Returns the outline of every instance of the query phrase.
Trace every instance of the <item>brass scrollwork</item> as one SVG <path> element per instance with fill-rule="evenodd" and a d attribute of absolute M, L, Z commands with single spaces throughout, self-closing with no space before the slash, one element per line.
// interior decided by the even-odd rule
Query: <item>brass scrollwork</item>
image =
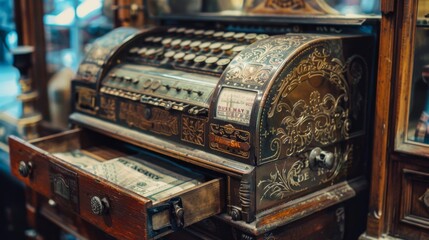
<path fill-rule="evenodd" d="M 310 146 L 318 145 L 322 146 L 334 143 L 341 140 L 349 139 L 352 127 L 352 119 L 358 119 L 358 115 L 362 113 L 363 106 L 362 101 L 361 89 L 357 86 L 362 80 L 367 78 L 367 68 L 365 60 L 356 54 L 344 61 L 341 52 L 341 41 L 333 40 L 329 42 L 324 42 L 313 45 L 310 51 L 300 53 L 294 58 L 299 60 L 298 64 L 285 67 L 283 71 L 283 79 L 271 99 L 270 105 L 264 110 L 262 119 L 273 122 L 277 118 L 281 124 L 267 125 L 275 128 L 275 132 L 270 134 L 264 131 L 260 133 L 261 144 L 266 143 L 269 149 L 261 158 L 261 162 L 265 162 L 278 159 L 280 157 L 292 156 L 306 150 Z M 313 89 L 305 95 L 301 94 L 301 98 L 291 102 L 291 95 L 296 97 L 297 91 L 306 81 Z M 323 88 L 314 84 L 325 84 Z M 332 89 L 324 89 L 328 87 Z"/>
<path fill-rule="evenodd" d="M 205 142 L 205 128 L 207 120 L 208 119 L 204 119 L 187 116 L 182 116 L 182 134 L 181 139 L 184 141 L 196 144 L 202 146 L 204 146 Z"/>
<path fill-rule="evenodd" d="M 284 36 L 276 36 L 256 42 L 252 46 L 242 51 L 231 63 L 225 72 L 224 83 L 231 85 L 238 85 L 249 88 L 257 88 L 263 85 L 274 76 L 279 69 L 280 65 L 286 62 L 290 53 L 303 44 L 312 40 L 316 39 L 319 35 L 288 35 Z"/>
<path fill-rule="evenodd" d="M 310 153 L 306 152 L 299 154 L 298 159 L 290 167 L 286 166 L 286 160 L 284 161 L 284 165 L 280 170 L 277 164 L 274 165 L 274 168 L 266 178 L 259 181 L 257 187 L 262 189 L 263 192 L 260 198 L 261 202 L 268 199 L 283 199 L 291 193 L 297 193 L 308 189 L 302 182 L 298 180 L 303 173 L 309 175 L 308 173 L 315 176 L 308 176 L 307 181 L 320 181 L 316 184 L 310 184 L 315 185 L 323 183 L 328 183 L 340 175 L 338 174 L 347 172 L 348 163 L 352 162 L 353 150 L 353 145 L 350 144 L 345 147 L 344 153 L 342 150 L 344 148 L 335 147 L 333 151 L 334 159 L 334 166 L 332 170 L 324 169 L 320 169 L 317 171 L 310 171 L 308 161 Z"/>

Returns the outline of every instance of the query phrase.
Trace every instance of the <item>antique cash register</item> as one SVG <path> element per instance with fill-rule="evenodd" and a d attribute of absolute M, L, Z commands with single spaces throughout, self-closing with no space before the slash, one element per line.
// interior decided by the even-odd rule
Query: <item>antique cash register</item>
<path fill-rule="evenodd" d="M 197 223 L 195 230 L 225 239 L 266 239 L 305 238 L 306 229 L 331 239 L 343 237 L 347 209 L 342 204 L 367 188 L 364 175 L 367 159 L 375 58 L 376 21 L 363 17 L 352 18 L 341 15 L 323 1 L 247 1 L 240 15 L 170 13 L 175 7 L 161 1 L 150 2 L 147 14 L 157 26 L 140 29 L 126 27 L 118 28 L 95 41 L 80 65 L 76 78 L 72 83 L 73 111 L 69 118 L 73 128 L 67 132 L 27 142 L 15 137 L 9 139 L 13 173 L 30 188 L 116 238 L 122 239 L 159 238 Z M 300 219 L 309 219 L 307 227 L 298 228 L 293 235 L 289 226 Z M 313 15 L 309 18 L 301 15 L 266 15 L 280 12 Z"/>

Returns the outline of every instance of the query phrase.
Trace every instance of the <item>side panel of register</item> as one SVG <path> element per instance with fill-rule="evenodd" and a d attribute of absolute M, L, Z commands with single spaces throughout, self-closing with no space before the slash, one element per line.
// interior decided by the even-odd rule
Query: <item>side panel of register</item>
<path fill-rule="evenodd" d="M 234 155 L 240 152 L 243 159 L 254 160 L 259 166 L 256 170 L 255 188 L 256 194 L 255 204 L 257 212 L 333 184 L 359 176 L 363 171 L 366 153 L 364 148 L 367 134 L 369 87 L 373 70 L 371 58 L 373 39 L 367 36 L 334 36 L 307 34 L 289 34 L 284 36 L 276 36 L 258 42 L 241 52 L 228 67 L 223 74 L 211 107 L 213 119 L 210 119 L 210 135 L 215 135 L 223 128 L 223 137 L 229 138 L 230 144 L 222 154 Z M 228 143 L 228 139 L 222 139 L 223 143 Z M 244 140 L 248 141 L 249 145 L 244 144 Z"/>

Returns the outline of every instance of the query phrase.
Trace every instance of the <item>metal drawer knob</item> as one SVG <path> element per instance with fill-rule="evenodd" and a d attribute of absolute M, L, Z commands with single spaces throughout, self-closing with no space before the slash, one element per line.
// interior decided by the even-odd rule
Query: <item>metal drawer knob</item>
<path fill-rule="evenodd" d="M 310 168 L 314 170 L 315 169 L 320 168 L 331 169 L 334 165 L 334 154 L 330 152 L 324 151 L 321 148 L 317 147 L 310 152 L 309 158 L 309 162 Z"/>
<path fill-rule="evenodd" d="M 91 209 L 93 214 L 101 216 L 102 215 L 108 212 L 109 206 L 108 200 L 105 198 L 101 198 L 97 196 L 93 196 L 91 199 L 90 204 L 91 202 Z"/>
<path fill-rule="evenodd" d="M 18 169 L 19 172 L 22 177 L 28 177 L 30 175 L 31 171 L 31 162 L 27 163 L 23 161 L 20 161 Z"/>

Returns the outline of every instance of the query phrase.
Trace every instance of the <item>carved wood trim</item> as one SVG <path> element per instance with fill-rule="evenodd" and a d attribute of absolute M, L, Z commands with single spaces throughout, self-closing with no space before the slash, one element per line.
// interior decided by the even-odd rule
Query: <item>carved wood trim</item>
<path fill-rule="evenodd" d="M 387 183 L 388 161 L 389 133 L 389 128 L 390 124 L 389 120 L 391 103 L 391 95 L 392 79 L 394 75 L 393 65 L 395 48 L 396 30 L 396 19 L 395 8 L 392 9 L 392 0 L 385 0 L 381 2 L 381 9 L 383 9 L 380 31 L 378 67 L 376 95 L 376 99 L 373 142 L 371 188 L 370 192 L 371 198 L 369 204 L 369 212 L 367 220 L 367 229 L 366 234 L 372 237 L 380 238 L 385 230 L 385 207 Z"/>
<path fill-rule="evenodd" d="M 412 213 L 412 206 L 415 194 L 413 194 L 414 189 L 413 188 L 413 181 L 427 182 L 429 187 L 429 174 L 423 172 L 407 169 L 403 169 L 402 172 L 402 202 L 400 208 L 399 221 L 410 224 L 416 226 L 424 228 L 429 229 L 429 223 L 428 219 L 423 216 L 416 215 Z"/>

